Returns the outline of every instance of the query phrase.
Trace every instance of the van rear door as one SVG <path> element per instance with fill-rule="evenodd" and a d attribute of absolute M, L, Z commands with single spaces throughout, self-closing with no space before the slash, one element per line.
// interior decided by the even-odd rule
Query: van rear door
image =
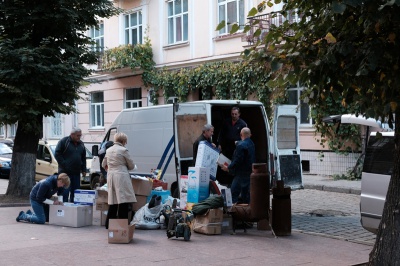
<path fill-rule="evenodd" d="M 188 167 L 193 166 L 193 144 L 197 138 L 201 135 L 202 129 L 204 125 L 212 122 L 207 120 L 207 112 L 211 112 L 206 108 L 210 106 L 204 103 L 189 102 L 191 103 L 174 103 L 174 126 L 175 148 L 176 164 L 178 176 L 188 174 Z"/>
<path fill-rule="evenodd" d="M 303 189 L 303 184 L 301 163 L 300 152 L 299 137 L 300 113 L 297 105 L 275 105 L 273 139 L 275 170 L 275 180 L 283 180 L 285 185 L 289 186 L 293 189 Z"/>

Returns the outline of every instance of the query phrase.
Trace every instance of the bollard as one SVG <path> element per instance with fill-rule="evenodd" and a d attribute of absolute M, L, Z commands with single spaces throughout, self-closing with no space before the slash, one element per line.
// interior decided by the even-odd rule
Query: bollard
<path fill-rule="evenodd" d="M 268 219 L 268 212 L 270 204 L 269 187 L 269 176 L 267 170 L 267 163 L 253 163 L 252 168 L 252 172 L 250 176 L 250 200 L 251 216 L 251 220 L 257 221 L 263 219 Z"/>
<path fill-rule="evenodd" d="M 291 188 L 286 186 L 285 188 L 282 180 L 277 181 L 277 186 L 272 189 L 273 198 L 272 201 L 272 213 L 271 217 L 272 221 L 271 226 L 274 231 L 276 236 L 286 236 L 291 235 L 291 198 L 290 200 Z"/>

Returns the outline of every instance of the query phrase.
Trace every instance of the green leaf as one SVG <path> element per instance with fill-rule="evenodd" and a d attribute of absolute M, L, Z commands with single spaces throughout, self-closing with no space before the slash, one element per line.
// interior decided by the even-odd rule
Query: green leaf
<path fill-rule="evenodd" d="M 240 29 L 239 25 L 235 23 L 236 24 L 233 24 L 231 29 L 230 34 L 234 34 L 235 33 Z"/>
<path fill-rule="evenodd" d="M 255 16 L 258 12 L 258 10 L 254 7 L 249 11 L 247 16 L 250 17 Z"/>
<path fill-rule="evenodd" d="M 218 31 L 222 29 L 226 26 L 226 24 L 225 20 L 222 20 L 217 26 L 216 31 Z"/>

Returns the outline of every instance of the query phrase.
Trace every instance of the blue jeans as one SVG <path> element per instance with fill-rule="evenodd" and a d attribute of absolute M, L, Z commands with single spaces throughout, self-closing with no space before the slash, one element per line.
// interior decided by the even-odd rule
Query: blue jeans
<path fill-rule="evenodd" d="M 235 176 L 232 182 L 231 189 L 232 199 L 232 203 L 237 203 L 238 201 L 239 195 L 241 195 L 242 201 L 244 203 L 250 203 L 250 174 L 242 174 L 240 175 L 235 175 Z"/>
<path fill-rule="evenodd" d="M 39 224 L 44 224 L 46 221 L 46 219 L 44 207 L 44 203 L 42 203 L 35 201 L 31 199 L 30 201 L 33 211 L 32 215 L 26 214 L 26 220 L 29 222 Z"/>
<path fill-rule="evenodd" d="M 80 174 L 76 175 L 68 175 L 70 179 L 70 186 L 68 189 L 64 189 L 63 194 L 63 202 L 74 202 L 74 192 L 75 190 L 80 188 Z"/>

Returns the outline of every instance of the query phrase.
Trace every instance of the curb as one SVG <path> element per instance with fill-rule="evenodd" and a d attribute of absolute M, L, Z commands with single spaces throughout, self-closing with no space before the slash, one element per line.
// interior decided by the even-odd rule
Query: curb
<path fill-rule="evenodd" d="M 322 185 L 308 184 L 304 184 L 304 188 L 307 189 L 312 189 L 325 191 L 332 192 L 343 193 L 350 194 L 361 195 L 361 189 L 344 187 L 335 187 Z"/>
<path fill-rule="evenodd" d="M 0 208 L 5 207 L 22 207 L 31 206 L 30 203 L 0 203 Z"/>

